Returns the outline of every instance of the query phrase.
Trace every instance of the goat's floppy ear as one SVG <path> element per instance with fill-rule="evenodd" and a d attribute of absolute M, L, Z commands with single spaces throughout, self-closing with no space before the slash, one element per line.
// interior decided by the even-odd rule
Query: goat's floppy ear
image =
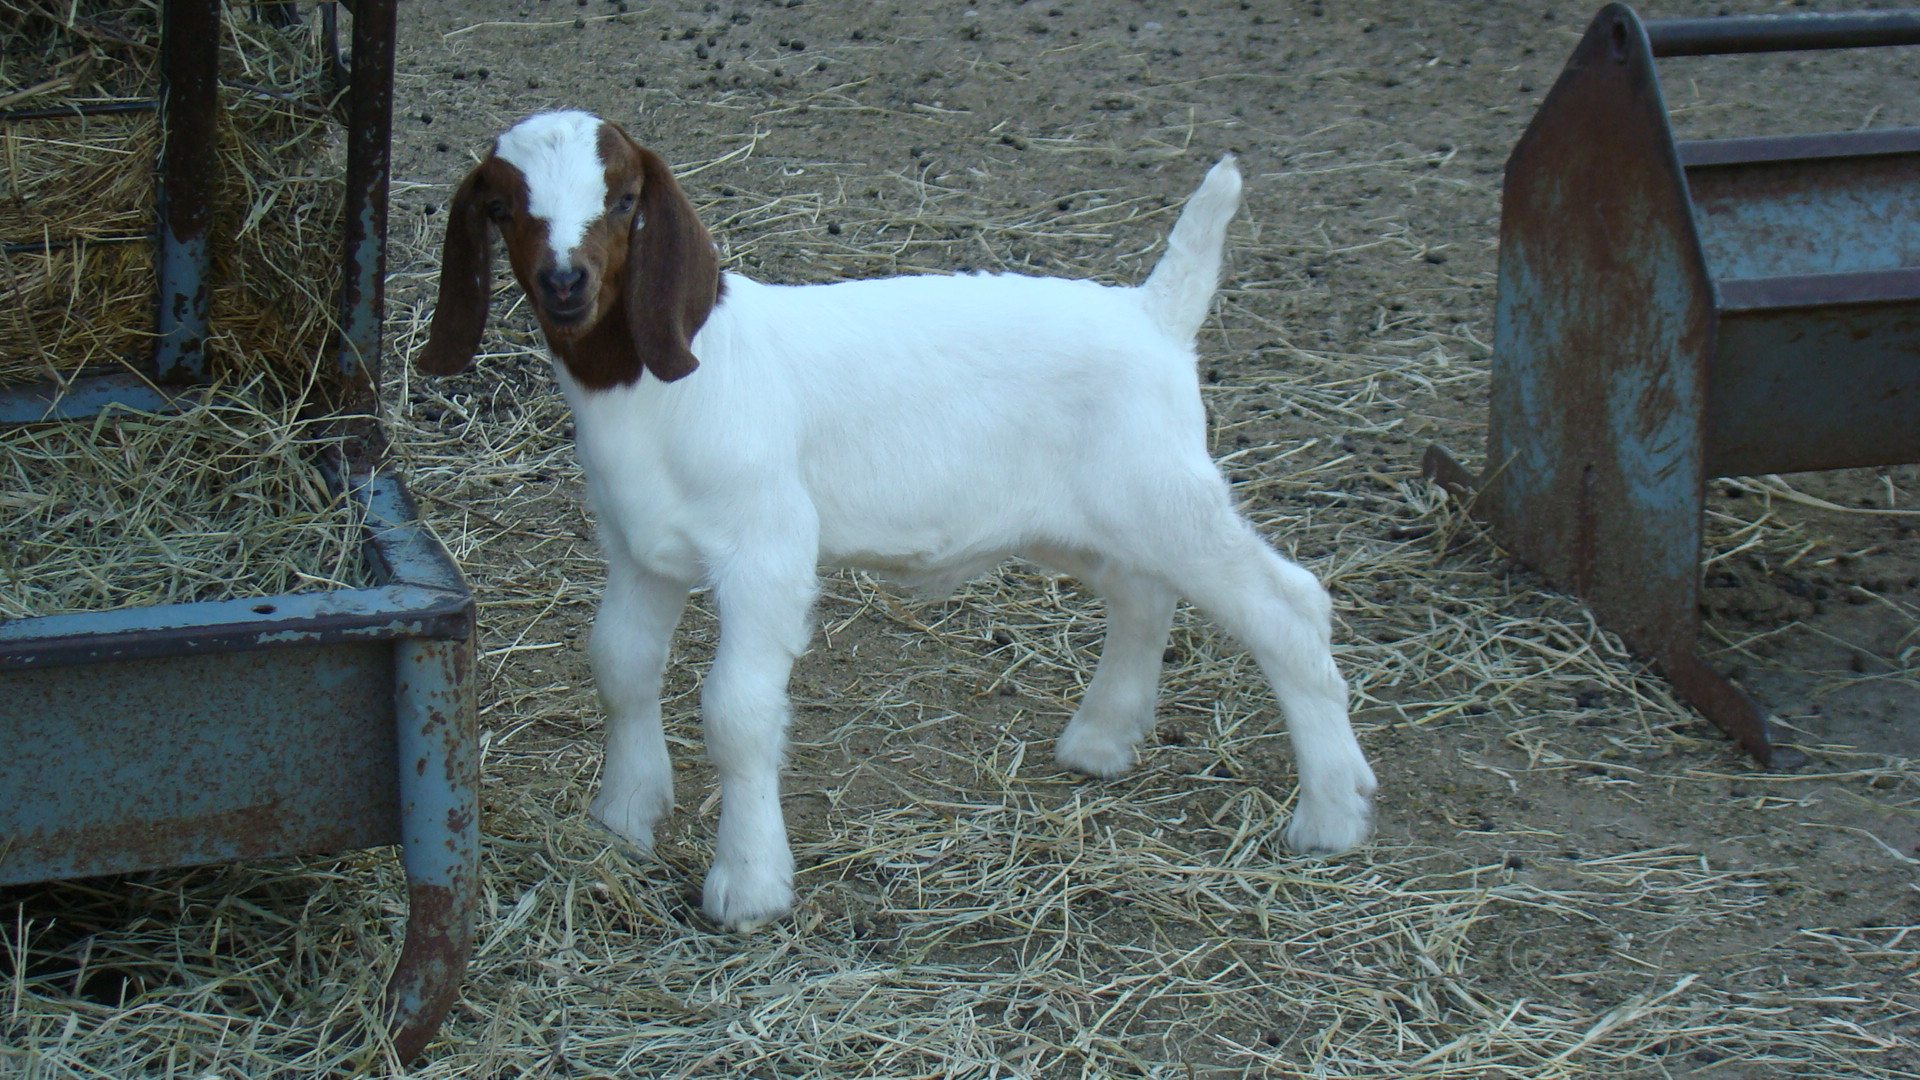
<path fill-rule="evenodd" d="M 488 313 L 492 278 L 490 225 L 482 195 L 481 169 L 476 168 L 466 177 L 455 194 L 449 214 L 443 246 L 438 298 L 430 323 L 429 340 L 416 361 L 421 370 L 434 375 L 454 375 L 468 368 L 479 346 Z"/>
<path fill-rule="evenodd" d="M 629 241 L 624 303 L 634 346 L 648 370 L 663 381 L 674 381 L 692 372 L 699 364 L 689 345 L 717 302 L 721 286 L 718 256 L 711 238 L 663 159 L 636 145 L 642 176 L 637 232 Z"/>

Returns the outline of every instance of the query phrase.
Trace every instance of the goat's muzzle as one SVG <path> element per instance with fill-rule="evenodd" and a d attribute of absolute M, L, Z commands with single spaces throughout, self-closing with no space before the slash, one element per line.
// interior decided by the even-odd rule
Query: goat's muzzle
<path fill-rule="evenodd" d="M 586 320 L 594 307 L 595 297 L 588 272 L 580 267 L 565 270 L 551 269 L 541 271 L 536 278 L 539 294 L 538 299 L 543 313 L 548 321 L 556 326 L 567 327 L 575 326 Z"/>

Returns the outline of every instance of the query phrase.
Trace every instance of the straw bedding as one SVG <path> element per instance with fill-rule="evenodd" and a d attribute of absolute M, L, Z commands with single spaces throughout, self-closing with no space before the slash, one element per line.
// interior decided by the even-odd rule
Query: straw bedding
<path fill-rule="evenodd" d="M 0 552 L 0 619 L 56 613 L 354 587 L 368 581 L 360 551 L 364 513 L 360 504 L 331 490 L 315 467 L 315 455 L 332 440 L 321 422 L 264 410 L 255 391 L 209 393 L 169 415 L 113 408 L 92 419 L 29 425 L 6 433 L 0 455 L 0 509 L 10 521 Z"/>
<path fill-rule="evenodd" d="M 712 856 L 713 777 L 699 756 L 698 681 L 718 631 L 698 594 L 674 653 L 665 711 L 682 798 L 651 861 L 631 858 L 588 821 L 600 727 L 582 647 L 601 578 L 560 402 L 526 314 L 504 300 L 475 372 L 436 382 L 396 369 L 388 389 L 417 492 L 481 595 L 486 848 L 476 952 L 463 997 L 425 1061 L 403 1071 L 367 1040 L 406 895 L 389 853 L 275 862 L 20 891 L 0 911 L 0 1067 L 37 1077 L 1157 1077 L 1912 1077 L 1920 1074 L 1914 756 L 1881 731 L 1834 732 L 1839 701 L 1909 702 L 1915 683 L 1912 511 L 1920 494 L 1916 471 L 1717 484 L 1710 517 L 1708 650 L 1756 684 L 1777 679 L 1783 738 L 1811 758 L 1797 773 L 1755 771 L 1571 601 L 1544 588 L 1412 469 L 1429 438 L 1471 453 L 1484 420 L 1499 157 L 1557 64 L 1569 40 L 1523 4 L 1462 24 L 1449 4 L 1368 10 L 1369 32 L 1329 6 L 1286 9 L 1285 66 L 1245 58 L 1276 9 L 1193 3 L 1190 16 L 1097 3 L 902 10 L 743 4 L 696 12 L 469 2 L 407 15 L 395 228 L 395 351 L 408 356 L 424 339 L 443 202 L 467 161 L 503 123 L 539 106 L 580 105 L 616 115 L 674 161 L 736 267 L 786 282 L 931 268 L 1034 269 L 1137 281 L 1190 179 L 1231 146 L 1253 176 L 1221 308 L 1200 343 L 1214 447 L 1259 527 L 1330 584 L 1360 731 L 1384 781 L 1379 840 L 1337 861 L 1295 859 L 1277 844 L 1293 775 L 1278 717 L 1245 654 L 1184 610 L 1167 659 L 1159 733 L 1134 776 L 1097 784 L 1056 771 L 1049 745 L 1090 678 L 1101 607 L 1072 582 L 1014 564 L 940 603 L 917 602 L 853 573 L 827 579 L 815 650 L 798 669 L 788 811 L 801 872 L 795 919 L 747 938 L 714 932 L 692 893 Z M 1712 120 L 1759 96 L 1708 71 L 1681 106 Z M 1869 78 L 1906 88 L 1913 72 L 1860 59 Z M 1810 93 L 1780 127 L 1821 127 Z M 1831 636 L 1852 652 L 1831 664 L 1811 650 Z M 1896 102 L 1876 122 L 1915 123 Z"/>

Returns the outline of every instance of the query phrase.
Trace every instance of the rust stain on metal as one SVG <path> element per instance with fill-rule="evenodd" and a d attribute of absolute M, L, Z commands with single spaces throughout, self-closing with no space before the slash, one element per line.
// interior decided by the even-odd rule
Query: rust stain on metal
<path fill-rule="evenodd" d="M 1488 457 L 1509 462 L 1486 502 L 1498 532 L 1516 554 L 1551 579 L 1586 596 L 1602 619 L 1649 653 L 1691 629 L 1697 585 L 1698 523 L 1684 513 L 1697 478 L 1703 441 L 1684 419 L 1705 408 L 1704 354 L 1714 334 L 1711 295 L 1644 36 L 1629 12 L 1615 4 L 1596 19 L 1509 160 L 1502 215 L 1499 309 Z M 1627 516 L 1645 523 L 1646 535 L 1621 534 L 1609 525 Z"/>
<path fill-rule="evenodd" d="M 1760 709 L 1696 653 L 1703 490 L 1708 477 L 1919 461 L 1920 318 L 1920 129 L 1777 136 L 1680 144 L 1671 135 L 1652 56 L 1920 42 L 1920 15 L 1900 13 L 1683 20 L 1642 26 L 1628 7 L 1611 3 L 1594 20 L 1509 160 L 1502 215 L 1500 281 L 1486 475 L 1477 481 L 1436 446 L 1426 455 L 1426 473 L 1456 491 L 1478 487 L 1472 508 L 1487 515 L 1502 543 L 1550 579 L 1584 596 L 1601 622 L 1658 665 L 1684 696 L 1764 764 L 1775 757 Z"/>
<path fill-rule="evenodd" d="M 403 1061 L 415 1059 L 429 1043 L 457 998 L 471 947 L 471 897 L 450 886 L 417 884 L 410 886 L 407 936 L 402 954 L 386 992 L 386 1012 L 396 1053 Z"/>

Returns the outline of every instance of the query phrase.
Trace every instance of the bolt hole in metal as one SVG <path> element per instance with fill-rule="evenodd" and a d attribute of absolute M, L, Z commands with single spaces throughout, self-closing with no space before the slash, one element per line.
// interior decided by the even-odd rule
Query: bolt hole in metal
<path fill-rule="evenodd" d="M 1628 33 L 1628 28 L 1623 21 L 1615 21 L 1611 28 L 1611 51 L 1613 58 L 1616 62 L 1623 62 L 1627 59 Z"/>
<path fill-rule="evenodd" d="M 251 610 L 256 613 L 266 615 L 274 614 L 277 610 L 276 605 L 268 603 L 263 603 L 254 605 Z"/>

